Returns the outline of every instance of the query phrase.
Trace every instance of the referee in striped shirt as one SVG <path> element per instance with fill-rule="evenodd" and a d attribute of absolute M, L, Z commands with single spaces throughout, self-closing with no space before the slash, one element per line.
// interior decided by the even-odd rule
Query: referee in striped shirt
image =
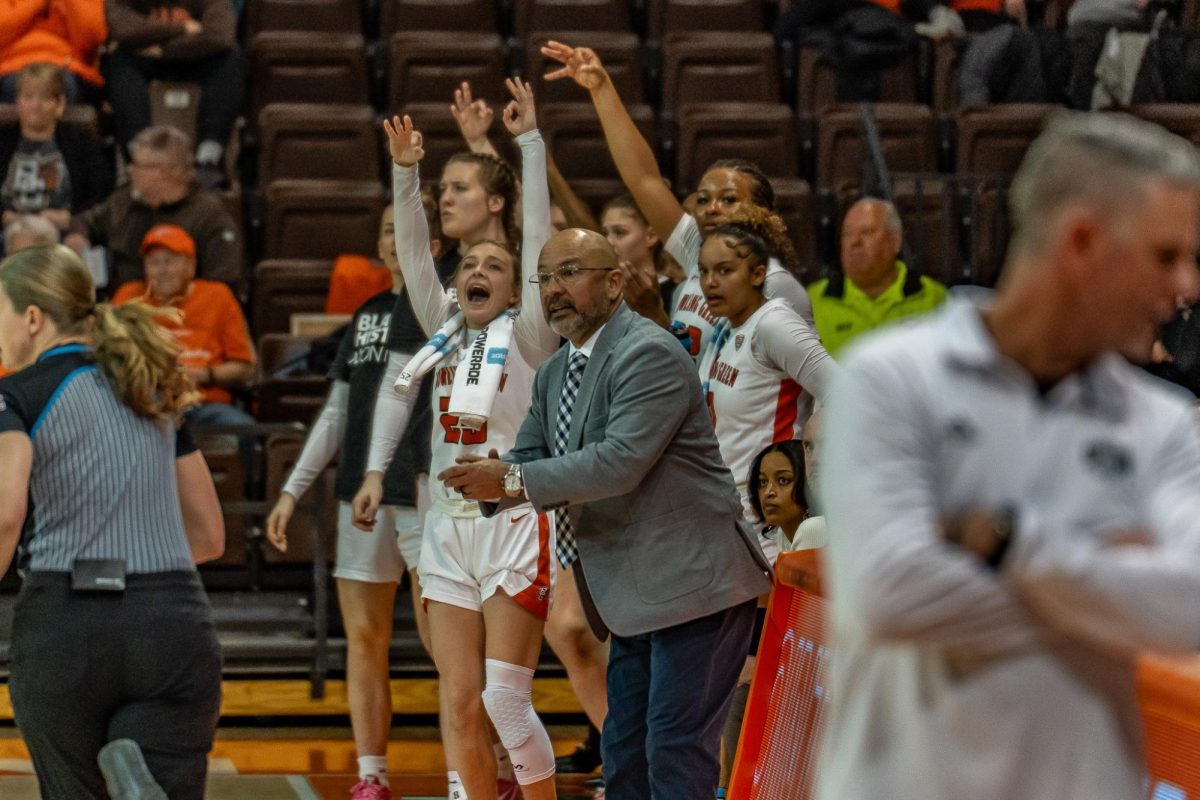
<path fill-rule="evenodd" d="M 108 741 L 126 738 L 139 743 L 153 776 L 172 800 L 200 800 L 204 794 L 206 764 L 219 712 L 221 659 L 207 600 L 194 565 L 222 553 L 225 531 L 208 467 L 188 436 L 174 425 L 195 391 L 178 367 L 179 345 L 155 323 L 159 312 L 137 303 L 117 308 L 95 304 L 93 283 L 79 259 L 67 248 L 55 245 L 28 248 L 0 262 L 0 363 L 17 372 L 0 380 L 0 574 L 17 554 L 24 581 L 14 612 L 10 689 L 17 723 L 31 753 L 43 800 L 107 799 L 96 755 Z"/>

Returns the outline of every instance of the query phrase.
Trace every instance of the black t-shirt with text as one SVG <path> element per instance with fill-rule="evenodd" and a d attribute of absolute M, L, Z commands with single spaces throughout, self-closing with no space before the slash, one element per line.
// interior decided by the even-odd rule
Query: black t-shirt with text
<path fill-rule="evenodd" d="M 375 404 L 390 353 L 415 354 L 428 340 L 415 317 L 406 293 L 398 295 L 386 290 L 367 300 L 355 313 L 339 347 L 338 354 L 327 376 L 332 380 L 343 380 L 349 384 L 347 423 L 335 483 L 338 500 L 351 501 L 361 484 L 370 443 L 371 429 Z M 390 505 L 415 505 L 415 475 L 429 470 L 432 415 L 430 410 L 429 381 L 423 381 L 411 419 L 384 479 L 383 503 Z"/>

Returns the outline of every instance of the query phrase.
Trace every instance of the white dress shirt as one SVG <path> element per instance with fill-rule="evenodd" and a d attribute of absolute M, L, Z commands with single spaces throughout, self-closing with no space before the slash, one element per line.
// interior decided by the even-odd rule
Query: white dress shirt
<path fill-rule="evenodd" d="M 960 800 L 1130 800 L 1141 796 L 1142 754 L 1134 680 L 1134 656 L 1141 649 L 1194 653 L 1200 643 L 1200 439 L 1187 399 L 1111 354 L 1042 394 L 1029 374 L 998 353 L 975 304 L 956 298 L 927 320 L 869 337 L 846 358 L 829 404 L 821 486 L 827 514 L 832 592 L 830 703 L 816 795 L 823 800 Z M 939 519 L 1007 505 L 1017 509 L 1016 536 L 998 573 L 941 538 Z M 1133 529 L 1146 530 L 1154 544 L 1141 547 L 1111 547 L 1112 536 Z"/>

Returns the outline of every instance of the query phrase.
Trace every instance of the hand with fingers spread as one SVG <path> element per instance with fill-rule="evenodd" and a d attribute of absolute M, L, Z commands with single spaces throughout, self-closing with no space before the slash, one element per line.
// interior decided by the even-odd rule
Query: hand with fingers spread
<path fill-rule="evenodd" d="M 502 119 L 505 126 L 514 138 L 537 128 L 536 112 L 534 98 L 530 84 L 517 79 L 507 78 L 506 85 L 514 99 L 508 103 L 503 112 Z"/>
<path fill-rule="evenodd" d="M 482 99 L 474 99 L 469 83 L 464 81 L 454 94 L 454 102 L 450 107 L 451 113 L 459 127 L 461 133 L 469 148 L 474 152 L 479 152 L 479 148 L 490 147 L 487 136 L 494 117 L 493 109 Z"/>
<path fill-rule="evenodd" d="M 395 163 L 404 167 L 411 167 L 424 157 L 423 142 L 422 136 L 419 131 L 415 130 L 409 116 L 405 115 L 402 120 L 399 116 L 394 116 L 391 121 L 384 120 L 383 125 L 389 140 L 389 151 Z"/>
<path fill-rule="evenodd" d="M 296 498 L 287 492 L 282 492 L 267 519 L 267 525 L 266 536 L 272 545 L 281 552 L 287 552 L 287 543 L 286 530 L 296 506 Z"/>
<path fill-rule="evenodd" d="M 555 41 L 550 41 L 540 49 L 542 54 L 562 64 L 561 68 L 547 74 L 544 80 L 556 80 L 569 77 L 586 90 L 593 91 L 601 87 L 608 81 L 609 77 L 597 55 L 589 48 L 577 48 Z"/>

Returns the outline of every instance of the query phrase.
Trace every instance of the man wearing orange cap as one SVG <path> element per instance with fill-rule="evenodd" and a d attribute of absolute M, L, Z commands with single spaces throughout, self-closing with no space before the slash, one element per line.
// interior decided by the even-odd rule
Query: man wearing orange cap
<path fill-rule="evenodd" d="M 188 414 L 191 422 L 198 424 L 247 424 L 255 422 L 248 414 L 233 406 L 229 389 L 247 383 L 252 377 L 255 355 L 243 312 L 229 287 L 222 282 L 196 279 L 195 242 L 184 229 L 176 225 L 162 224 L 153 227 L 144 235 L 140 248 L 146 279 L 124 283 L 113 298 L 114 305 L 141 299 L 153 306 L 178 308 L 184 317 L 180 326 L 169 325 L 176 331 L 183 347 L 181 363 L 204 395 L 204 404 Z"/>

